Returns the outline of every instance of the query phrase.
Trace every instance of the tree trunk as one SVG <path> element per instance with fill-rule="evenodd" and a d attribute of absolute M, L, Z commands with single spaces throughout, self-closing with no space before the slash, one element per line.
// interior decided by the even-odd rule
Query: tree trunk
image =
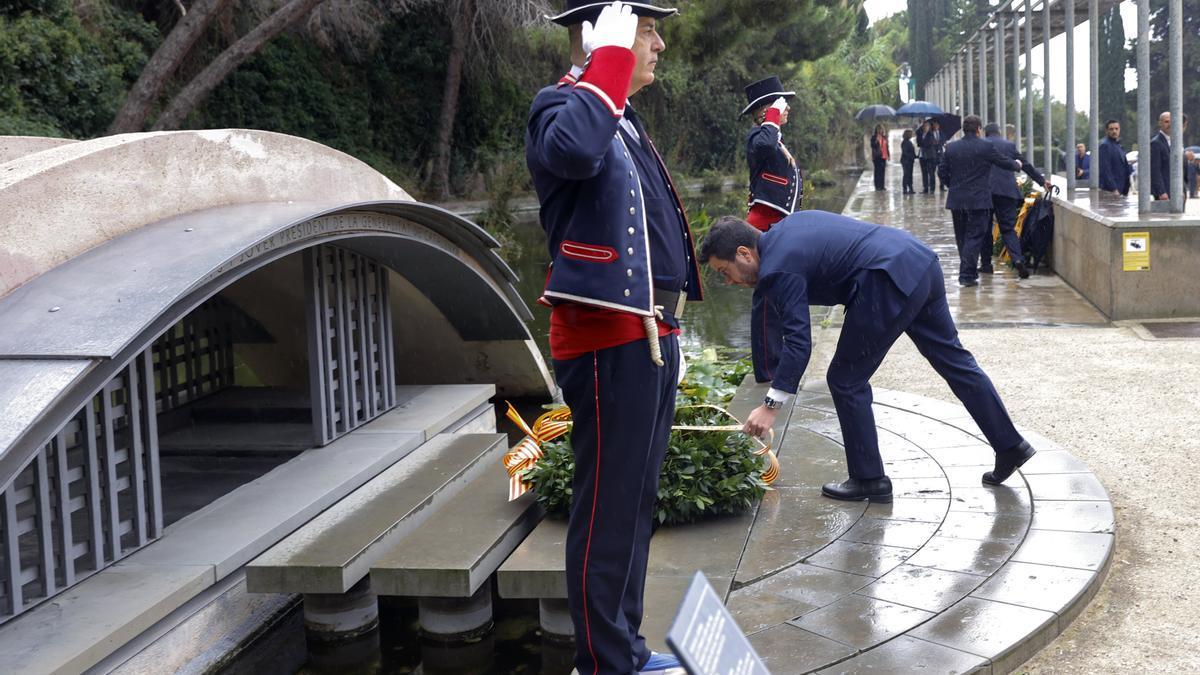
<path fill-rule="evenodd" d="M 448 199 L 450 195 L 449 167 L 455 118 L 457 113 L 459 94 L 465 57 L 467 38 L 471 34 L 474 9 L 474 0 L 459 0 L 457 16 L 452 22 L 450 51 L 442 100 L 442 110 L 439 122 L 431 187 L 432 194 L 441 199 Z"/>
<path fill-rule="evenodd" d="M 324 0 L 291 0 L 260 24 L 225 50 L 183 88 L 171 101 L 152 127 L 154 131 L 177 129 L 198 104 L 232 72 L 241 64 L 255 54 L 268 42 L 284 30 L 308 14 Z"/>
<path fill-rule="evenodd" d="M 164 86 L 170 79 L 195 43 L 204 33 L 213 20 L 227 4 L 229 0 L 199 0 L 192 5 L 191 10 L 176 23 L 141 72 L 138 79 L 126 95 L 121 107 L 108 129 L 108 134 L 116 134 L 143 131 L 151 108 L 157 100 Z"/>

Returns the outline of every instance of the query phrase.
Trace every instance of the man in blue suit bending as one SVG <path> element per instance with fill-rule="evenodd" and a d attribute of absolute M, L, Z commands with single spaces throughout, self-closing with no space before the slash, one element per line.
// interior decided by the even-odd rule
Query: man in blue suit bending
<path fill-rule="evenodd" d="M 996 452 L 994 469 L 982 475 L 984 484 L 1000 484 L 1036 452 L 1017 432 L 992 382 L 960 342 L 946 300 L 943 275 L 935 252 L 903 231 L 821 211 L 801 211 L 787 217 L 764 234 L 732 215 L 718 219 L 701 245 L 698 259 L 723 276 L 727 282 L 755 288 L 755 308 L 773 304 L 782 319 L 783 349 L 765 401 L 749 415 L 743 429 L 758 437 L 773 426 L 778 411 L 795 393 L 811 354 L 809 304 L 845 306 L 847 315 L 826 377 L 843 434 L 849 477 L 845 482 L 825 484 L 821 492 L 834 499 L 891 503 L 893 486 L 884 472 L 871 405 L 872 393 L 869 381 L 895 340 L 906 333 L 967 409 Z M 752 329 L 762 324 L 762 316 L 753 316 Z"/>
<path fill-rule="evenodd" d="M 981 121 L 978 116 L 970 115 L 963 119 L 962 127 L 963 137 L 947 145 L 938 168 L 939 179 L 949 187 L 945 208 L 957 211 L 955 217 L 965 225 L 963 241 L 959 251 L 960 257 L 959 283 L 964 286 L 978 286 L 978 264 L 990 227 L 993 204 L 990 178 L 992 165 L 1014 172 L 1023 168 L 1020 161 L 1005 156 L 994 146 L 979 136 Z"/>

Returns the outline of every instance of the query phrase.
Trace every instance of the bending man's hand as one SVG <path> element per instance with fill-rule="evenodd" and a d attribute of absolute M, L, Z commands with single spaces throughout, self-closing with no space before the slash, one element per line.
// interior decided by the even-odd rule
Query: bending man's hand
<path fill-rule="evenodd" d="M 617 0 L 602 9 L 594 25 L 586 20 L 582 25 L 582 46 L 586 54 L 590 55 L 596 49 L 606 46 L 619 46 L 627 49 L 632 47 L 636 39 L 638 22 L 638 16 L 632 13 L 632 7 Z"/>
<path fill-rule="evenodd" d="M 743 426 L 743 431 L 747 434 L 753 437 L 760 438 L 766 435 L 773 426 L 779 409 L 772 409 L 768 408 L 764 405 L 758 407 L 752 411 Z"/>

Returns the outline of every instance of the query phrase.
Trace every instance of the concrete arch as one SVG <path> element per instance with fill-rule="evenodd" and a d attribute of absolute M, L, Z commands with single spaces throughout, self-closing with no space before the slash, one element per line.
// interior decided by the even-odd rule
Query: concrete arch
<path fill-rule="evenodd" d="M 247 130 L 209 130 L 126 134 L 70 143 L 43 142 L 50 147 L 7 161 L 0 175 L 0 212 L 7 216 L 0 224 L 0 296 L 57 265 L 116 236 L 183 213 L 237 204 L 310 201 L 349 203 L 376 200 L 413 201 L 407 192 L 361 161 L 327 146 L 284 134 Z M 35 147 L 37 142 L 7 140 L 14 147 Z"/>
<path fill-rule="evenodd" d="M 72 139 L 23 136 L 0 136 L 0 165 L 21 157 L 59 146 L 79 142 Z"/>

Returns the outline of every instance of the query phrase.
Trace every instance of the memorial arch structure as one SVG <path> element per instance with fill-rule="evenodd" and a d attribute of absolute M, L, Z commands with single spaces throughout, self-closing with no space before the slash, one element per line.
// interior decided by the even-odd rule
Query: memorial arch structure
<path fill-rule="evenodd" d="M 0 138 L 0 384 L 0 632 L 40 605 L 170 533 L 171 509 L 164 502 L 162 451 L 177 437 L 209 447 L 256 443 L 286 457 L 329 444 L 403 403 L 404 386 L 489 383 L 501 397 L 548 397 L 553 384 L 525 323 L 532 317 L 513 285 L 517 278 L 497 253 L 498 242 L 475 224 L 436 206 L 420 203 L 386 177 L 348 155 L 299 138 L 258 131 L 221 130 L 130 134 L 74 143 L 57 139 Z M 238 437 L 239 430 L 257 429 L 258 440 Z M 215 415 L 210 401 L 225 401 Z"/>

